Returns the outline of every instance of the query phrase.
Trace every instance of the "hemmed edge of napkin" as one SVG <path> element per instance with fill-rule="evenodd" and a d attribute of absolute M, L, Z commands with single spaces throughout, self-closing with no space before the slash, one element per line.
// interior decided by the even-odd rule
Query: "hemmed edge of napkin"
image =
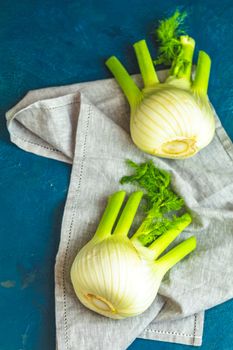
<path fill-rule="evenodd" d="M 153 328 L 149 325 L 139 337 L 139 338 L 148 340 L 159 341 L 174 343 L 185 345 L 200 346 L 202 345 L 202 339 L 204 320 L 204 312 L 201 313 L 195 314 L 194 313 L 193 324 L 193 330 L 192 334 L 183 332 L 179 332 L 175 330 L 168 330 L 170 331 L 165 330 L 160 326 L 158 326 L 158 329 Z"/>

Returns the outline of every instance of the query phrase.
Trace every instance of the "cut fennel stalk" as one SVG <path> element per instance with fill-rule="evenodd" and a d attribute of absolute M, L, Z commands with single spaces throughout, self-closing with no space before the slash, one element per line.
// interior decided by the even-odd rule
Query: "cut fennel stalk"
<path fill-rule="evenodd" d="M 119 191 L 109 197 L 108 203 L 98 227 L 94 236 L 80 251 L 77 255 L 72 265 L 71 272 L 71 278 L 74 289 L 77 296 L 83 305 L 101 315 L 115 319 L 120 319 L 135 316 L 145 311 L 151 304 L 155 298 L 162 279 L 164 275 L 168 270 L 192 251 L 196 246 L 196 241 L 195 237 L 191 237 L 179 244 L 161 257 L 160 256 L 168 246 L 190 223 L 191 219 L 190 215 L 186 213 L 176 220 L 170 229 L 147 247 L 143 245 L 142 241 L 138 238 L 140 235 L 140 226 L 136 233 L 129 239 L 128 234 L 144 192 L 139 191 L 135 192 L 130 195 L 114 229 L 113 228 L 122 205 L 126 194 L 124 191 Z"/>
<path fill-rule="evenodd" d="M 171 68 L 168 77 L 164 83 L 160 83 L 158 78 L 145 39 L 133 44 L 144 84 L 144 88 L 140 90 L 123 66 L 115 56 L 110 57 L 105 63 L 113 74 L 123 91 L 130 105 L 131 112 L 130 121 L 130 128 L 132 140 L 142 150 L 150 154 L 161 157 L 180 159 L 187 158 L 194 155 L 209 144 L 213 138 L 215 129 L 215 121 L 212 109 L 209 102 L 207 94 L 211 63 L 210 58 L 204 51 L 200 51 L 194 81 L 191 76 L 192 64 L 195 41 L 187 35 L 183 35 L 173 38 L 170 33 L 175 36 L 174 27 L 177 30 L 179 13 L 176 12 L 171 18 L 161 22 L 158 32 L 163 41 L 158 63 L 171 63 Z M 174 41 L 176 46 L 171 46 Z"/>

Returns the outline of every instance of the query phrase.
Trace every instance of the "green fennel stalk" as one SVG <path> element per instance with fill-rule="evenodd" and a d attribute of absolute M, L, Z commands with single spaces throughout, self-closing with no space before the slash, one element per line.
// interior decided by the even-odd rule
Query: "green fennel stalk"
<path fill-rule="evenodd" d="M 137 230 L 130 239 L 133 244 L 138 248 L 140 245 L 149 249 L 154 254 L 148 253 L 154 259 L 158 258 L 168 246 L 192 221 L 191 217 L 187 212 L 180 217 L 172 220 L 166 219 L 162 222 L 154 235 L 152 233 L 153 231 L 149 224 L 147 227 L 148 220 L 153 227 L 156 217 L 151 217 L 152 208 L 151 208 L 145 219 Z M 139 191 L 135 192 L 130 195 L 122 212 L 118 220 L 118 222 L 112 233 L 112 228 L 116 222 L 117 212 L 119 213 L 122 205 L 122 200 L 127 193 L 123 191 L 119 191 L 110 196 L 108 203 L 93 239 L 105 239 L 111 236 L 127 237 L 139 205 L 143 196 L 143 192 Z M 166 261 L 166 266 L 170 267 L 177 262 L 190 252 L 189 248 L 193 247 L 194 241 L 196 239 L 192 239 L 188 245 L 186 245 L 184 249 L 178 249 L 175 262 L 173 255 L 170 254 L 171 258 L 160 261 Z M 151 237 L 149 244 L 147 240 L 139 238 L 142 234 L 143 231 L 145 236 L 147 235 Z M 169 222 L 169 225 L 163 230 L 162 226 L 163 226 L 165 222 Z M 105 230 L 105 227 L 111 228 L 111 230 Z M 181 207 L 178 204 L 176 208 Z"/>

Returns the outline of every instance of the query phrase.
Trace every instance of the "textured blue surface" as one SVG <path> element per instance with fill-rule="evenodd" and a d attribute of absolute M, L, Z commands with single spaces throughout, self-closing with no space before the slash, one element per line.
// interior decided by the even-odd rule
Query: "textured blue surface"
<path fill-rule="evenodd" d="M 190 12 L 188 23 L 190 34 L 195 36 L 198 48 L 204 48 L 212 57 L 213 64 L 209 94 L 228 133 L 233 138 L 232 108 L 233 84 L 232 46 L 233 40 L 232 20 L 233 16 L 233 0 L 216 1 L 212 0 L 200 1 L 196 0 L 176 1 L 166 0 L 161 2 L 153 0 L 116 1 L 64 0 L 46 0 L 40 1 L 32 0 L 10 1 L 1 1 L 0 18 L 0 187 L 0 313 L 0 350 L 55 350 L 54 292 L 53 271 L 55 256 L 58 247 L 62 214 L 69 182 L 70 167 L 64 164 L 25 153 L 10 143 L 5 124 L 5 112 L 23 96 L 28 90 L 38 88 L 104 78 L 110 76 L 103 64 L 105 58 L 116 53 L 128 67 L 131 73 L 137 72 L 137 66 L 130 44 L 144 37 L 150 38 L 153 25 L 158 19 L 174 10 L 178 5 Z M 208 311 L 206 317 L 203 350 L 233 350 L 233 302 L 231 301 Z M 140 340 L 136 340 L 129 350 L 143 349 L 174 350 L 188 349 L 184 346 Z M 155 53 L 152 40 L 149 45 Z"/>

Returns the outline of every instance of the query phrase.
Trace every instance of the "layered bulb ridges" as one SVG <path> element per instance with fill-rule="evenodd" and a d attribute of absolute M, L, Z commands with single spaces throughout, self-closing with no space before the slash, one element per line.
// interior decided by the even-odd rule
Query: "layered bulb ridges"
<path fill-rule="evenodd" d="M 104 240 L 93 245 L 89 244 L 81 251 L 74 261 L 71 272 L 71 276 L 76 294 L 82 303 L 90 309 L 100 314 L 111 318 L 118 319 L 135 316 L 145 311 L 151 304 L 155 298 L 162 278 L 162 271 L 155 271 L 155 266 L 151 261 L 140 255 L 128 237 L 122 238 L 112 236 Z M 78 283 L 74 282 L 78 279 Z"/>
<path fill-rule="evenodd" d="M 180 159 L 191 157 L 210 143 L 213 138 L 215 130 L 215 124 L 213 112 L 207 97 L 185 89 L 178 88 L 169 84 L 160 84 L 156 87 L 142 90 L 143 99 L 131 111 L 130 129 L 132 139 L 137 146 L 145 152 L 156 156 L 169 158 Z"/>

